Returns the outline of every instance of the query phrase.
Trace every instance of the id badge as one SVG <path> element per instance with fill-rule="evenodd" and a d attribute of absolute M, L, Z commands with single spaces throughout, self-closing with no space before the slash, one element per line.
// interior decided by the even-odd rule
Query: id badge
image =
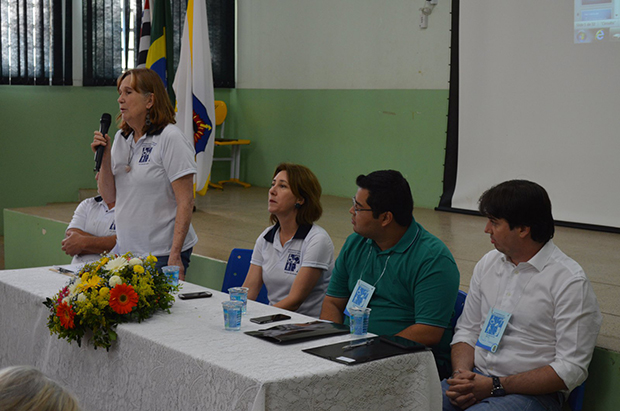
<path fill-rule="evenodd" d="M 344 313 L 348 316 L 350 316 L 349 309 L 355 306 L 362 308 L 366 308 L 376 288 L 360 279 L 357 283 L 353 291 L 345 309 Z"/>
<path fill-rule="evenodd" d="M 482 328 L 482 330 L 477 342 L 476 345 L 493 353 L 497 351 L 500 342 L 504 332 L 508 324 L 511 314 L 501 310 L 491 307 L 491 308 Z"/>

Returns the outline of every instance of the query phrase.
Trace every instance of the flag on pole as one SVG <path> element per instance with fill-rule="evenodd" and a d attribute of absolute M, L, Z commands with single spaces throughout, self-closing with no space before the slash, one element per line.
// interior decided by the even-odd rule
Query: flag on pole
<path fill-rule="evenodd" d="M 208 187 L 214 150 L 214 139 L 213 130 L 215 119 L 213 81 L 209 40 L 206 4 L 205 0 L 189 0 L 187 10 L 181 44 L 180 58 L 174 82 L 174 92 L 176 93 L 177 125 L 194 146 L 196 152 L 197 172 L 195 180 L 195 192 L 201 195 L 205 195 Z"/>
<path fill-rule="evenodd" d="M 138 57 L 137 68 L 145 68 L 147 59 L 148 50 L 150 46 L 151 42 L 151 18 L 150 11 L 149 0 L 145 0 L 142 18 L 142 24 L 140 32 L 140 37 Z"/>
<path fill-rule="evenodd" d="M 154 0 L 152 9 L 151 40 L 146 61 L 146 67 L 156 71 L 162 79 L 170 97 L 172 103 L 175 101 L 172 85 L 172 81 L 174 73 L 173 62 L 173 39 L 172 37 L 173 29 L 170 0 Z"/>

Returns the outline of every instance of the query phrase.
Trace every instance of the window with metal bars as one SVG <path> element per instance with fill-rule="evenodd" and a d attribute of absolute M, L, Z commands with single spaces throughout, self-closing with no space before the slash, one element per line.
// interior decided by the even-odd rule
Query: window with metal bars
<path fill-rule="evenodd" d="M 73 61 L 72 57 L 73 35 L 82 36 L 76 44 L 83 43 L 83 85 L 88 86 L 114 85 L 118 76 L 125 70 L 136 66 L 142 14 L 142 0 L 0 0 L 0 84 L 41 85 L 71 85 L 73 76 Z M 206 0 L 207 4 L 210 41 L 214 82 L 214 87 L 235 88 L 235 43 L 235 2 L 231 0 Z M 187 0 L 172 0 L 171 4 L 173 24 L 173 60 L 175 69 L 178 64 L 180 44 L 187 4 Z M 83 24 L 81 33 L 73 30 L 73 18 L 82 18 Z M 82 5 L 82 16 L 72 16 L 74 1 Z"/>
<path fill-rule="evenodd" d="M 139 46 L 143 4 L 141 0 L 83 0 L 84 23 L 83 30 L 84 67 L 83 82 L 84 86 L 94 86 L 115 85 L 118 77 L 123 71 L 136 66 Z M 235 88 L 234 70 L 235 60 L 234 40 L 235 36 L 235 2 L 231 0 L 202 0 L 207 2 L 207 10 L 214 82 L 214 87 Z M 178 65 L 180 46 L 187 5 L 187 0 L 175 0 L 170 2 L 173 25 L 173 63 L 175 70 Z"/>
<path fill-rule="evenodd" d="M 0 84 L 31 85 L 72 85 L 72 0 L 0 0 Z"/>

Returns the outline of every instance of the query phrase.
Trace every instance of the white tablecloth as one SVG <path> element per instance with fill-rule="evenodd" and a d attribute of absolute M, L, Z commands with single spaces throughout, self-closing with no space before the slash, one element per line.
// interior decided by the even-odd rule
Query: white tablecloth
<path fill-rule="evenodd" d="M 221 302 L 229 296 L 214 290 L 212 299 L 176 300 L 170 314 L 160 313 L 142 323 L 123 324 L 118 327 L 118 341 L 109 352 L 100 348 L 96 350 L 83 341 L 82 347 L 50 335 L 46 325 L 49 310 L 41 303 L 65 285 L 68 278 L 44 268 L 27 269 L 0 271 L 0 367 L 23 364 L 36 366 L 49 376 L 63 383 L 76 394 L 85 410 L 283 410 L 433 410 L 441 408 L 441 390 L 433 357 L 430 352 L 409 354 L 352 366 L 343 365 L 302 352 L 302 349 L 324 345 L 351 338 L 347 335 L 282 346 L 243 334 L 244 331 L 267 328 L 272 325 L 258 325 L 250 322 L 249 318 L 285 311 L 250 301 L 239 332 L 224 331 Z M 287 312 L 293 318 L 288 322 L 306 322 L 314 320 L 299 314 Z M 184 283 L 183 292 L 205 290 L 197 285 Z"/>

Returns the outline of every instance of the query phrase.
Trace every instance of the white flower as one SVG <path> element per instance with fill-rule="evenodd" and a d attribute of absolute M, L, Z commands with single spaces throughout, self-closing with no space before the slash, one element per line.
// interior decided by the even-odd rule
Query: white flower
<path fill-rule="evenodd" d="M 142 265 L 142 260 L 139 258 L 134 257 L 129 261 L 129 265 L 133 267 L 133 266 L 138 265 Z"/>
<path fill-rule="evenodd" d="M 106 264 L 104 268 L 107 270 L 112 271 L 117 271 L 121 269 L 126 266 L 127 266 L 127 260 L 122 257 L 118 257 L 112 260 L 111 260 Z"/>
<path fill-rule="evenodd" d="M 62 301 L 64 303 L 68 305 L 70 305 L 70 297 L 66 296 L 68 297 L 63 298 Z"/>
<path fill-rule="evenodd" d="M 116 285 L 124 283 L 123 282 L 123 281 L 119 276 L 115 275 L 109 279 L 109 282 L 110 288 L 114 288 Z"/>
<path fill-rule="evenodd" d="M 79 302 L 83 302 L 87 300 L 87 298 L 85 294 L 83 293 L 79 293 L 77 297 L 77 301 Z"/>
<path fill-rule="evenodd" d="M 72 284 L 68 287 L 69 291 L 69 296 L 71 297 L 75 295 L 75 292 L 78 284 L 77 282 L 73 284 Z"/>

